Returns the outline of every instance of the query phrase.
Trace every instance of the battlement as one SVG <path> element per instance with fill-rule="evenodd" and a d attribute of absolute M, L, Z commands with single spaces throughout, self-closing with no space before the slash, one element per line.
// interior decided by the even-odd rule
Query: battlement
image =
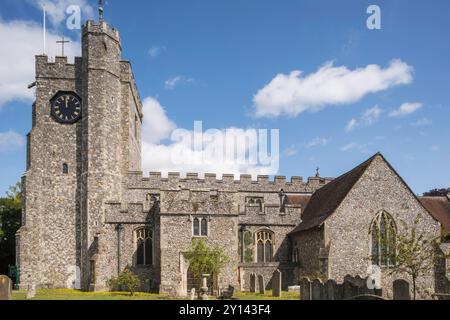
<path fill-rule="evenodd" d="M 67 56 L 56 56 L 54 61 L 50 61 L 48 55 L 37 55 L 35 58 L 35 62 L 36 78 L 42 77 L 47 78 L 64 78 L 71 79 L 75 78 L 77 71 L 80 72 L 82 64 L 82 57 L 75 57 L 74 63 L 69 63 Z"/>
<path fill-rule="evenodd" d="M 107 22 L 103 21 L 99 23 L 96 22 L 92 20 L 88 20 L 83 27 L 83 36 L 86 34 L 91 33 L 95 33 L 97 34 L 102 33 L 107 35 L 116 41 L 120 43 L 120 34 L 118 30 L 110 26 Z"/>
<path fill-rule="evenodd" d="M 139 188 L 150 189 L 173 190 L 184 188 L 196 189 L 201 188 L 216 190 L 222 190 L 227 187 L 231 191 L 241 189 L 251 190 L 278 191 L 283 189 L 287 192 L 313 192 L 333 180 L 333 178 L 309 177 L 305 183 L 302 177 L 294 176 L 288 179 L 284 176 L 275 176 L 271 179 L 266 175 L 258 175 L 255 181 L 250 174 L 241 174 L 237 181 L 234 174 L 223 174 L 220 180 L 216 174 L 206 173 L 202 179 L 198 173 L 188 173 L 183 178 L 180 172 L 172 172 L 168 173 L 167 177 L 163 177 L 161 172 L 150 172 L 149 177 L 143 177 L 143 172 L 129 172 L 128 177 L 128 188 L 133 189 Z"/>

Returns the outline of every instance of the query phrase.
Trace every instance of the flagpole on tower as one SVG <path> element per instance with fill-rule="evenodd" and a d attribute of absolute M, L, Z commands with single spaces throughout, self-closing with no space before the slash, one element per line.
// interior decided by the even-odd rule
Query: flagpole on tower
<path fill-rule="evenodd" d="M 46 8 L 44 4 L 43 9 L 43 53 L 45 56 L 46 52 Z"/>

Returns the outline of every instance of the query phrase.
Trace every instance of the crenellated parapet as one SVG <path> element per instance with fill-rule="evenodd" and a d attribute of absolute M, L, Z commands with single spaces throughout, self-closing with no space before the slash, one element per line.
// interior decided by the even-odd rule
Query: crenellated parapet
<path fill-rule="evenodd" d="M 87 34 L 88 33 L 100 34 L 104 34 L 120 44 L 120 35 L 118 30 L 110 26 L 107 22 L 103 21 L 99 23 L 92 20 L 88 20 L 83 27 L 83 35 Z"/>
<path fill-rule="evenodd" d="M 50 61 L 47 55 L 37 55 L 35 58 L 36 78 L 39 82 L 40 79 L 54 79 L 73 80 L 77 79 L 77 75 L 81 74 L 82 61 L 82 57 L 75 57 L 74 63 L 68 63 L 67 57 L 60 56 L 56 56 L 54 61 Z"/>
<path fill-rule="evenodd" d="M 162 172 L 150 172 L 149 177 L 143 177 L 143 172 L 129 172 L 126 181 L 128 189 L 153 189 L 164 190 L 195 189 L 226 190 L 232 191 L 267 192 L 278 192 L 282 189 L 286 192 L 290 192 L 311 193 L 333 180 L 332 178 L 311 177 L 305 182 L 302 177 L 293 176 L 289 180 L 284 176 L 275 176 L 271 179 L 268 175 L 258 175 L 256 180 L 253 180 L 251 175 L 241 174 L 238 181 L 233 174 L 223 174 L 220 180 L 216 174 L 205 174 L 203 178 L 196 173 L 188 173 L 185 177 L 181 177 L 181 173 L 168 173 L 167 177 L 162 177 Z"/>

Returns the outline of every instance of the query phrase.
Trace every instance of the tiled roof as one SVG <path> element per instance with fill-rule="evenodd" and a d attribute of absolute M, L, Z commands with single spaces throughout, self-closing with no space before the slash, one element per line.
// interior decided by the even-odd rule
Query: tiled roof
<path fill-rule="evenodd" d="M 422 204 L 432 217 L 439 221 L 446 230 L 450 232 L 450 201 L 448 197 L 443 196 L 439 197 L 420 197 L 419 199 Z"/>
<path fill-rule="evenodd" d="M 303 195 L 287 195 L 286 203 L 284 204 L 291 205 L 300 205 L 303 207 L 301 208 L 306 208 L 307 205 L 310 200 L 312 195 L 310 194 L 305 194 Z"/>
<path fill-rule="evenodd" d="M 302 221 L 291 233 L 291 234 L 311 229 L 320 225 L 334 212 L 341 203 L 358 180 L 376 157 L 381 154 L 378 153 L 352 170 L 337 178 L 315 192 L 312 196 L 302 215 Z"/>

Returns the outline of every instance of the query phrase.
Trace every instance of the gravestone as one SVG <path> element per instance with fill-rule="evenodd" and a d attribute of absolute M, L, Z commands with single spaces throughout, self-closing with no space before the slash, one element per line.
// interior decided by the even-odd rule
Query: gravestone
<path fill-rule="evenodd" d="M 190 291 L 190 300 L 196 300 L 196 292 L 195 288 L 192 288 Z"/>
<path fill-rule="evenodd" d="M 259 290 L 260 294 L 265 294 L 265 289 L 264 276 L 262 275 L 258 275 L 258 282 Z"/>
<path fill-rule="evenodd" d="M 355 286 L 354 287 L 352 279 L 353 280 L 351 276 L 347 276 L 344 278 L 343 289 L 343 299 L 346 300 L 350 299 L 358 295 L 358 287 Z"/>
<path fill-rule="evenodd" d="M 2 275 L 0 275 L 0 300 L 11 300 L 12 296 L 12 283 L 11 279 L 6 276 Z"/>
<path fill-rule="evenodd" d="M 300 286 L 298 285 L 294 286 L 289 286 L 288 288 L 288 292 L 293 292 L 291 293 L 295 292 L 300 293 Z"/>
<path fill-rule="evenodd" d="M 282 287 L 282 275 L 281 271 L 277 269 L 274 273 L 273 275 L 272 286 L 272 295 L 275 297 L 281 297 Z"/>
<path fill-rule="evenodd" d="M 324 290 L 326 297 L 323 299 L 330 300 L 341 300 L 342 298 L 343 297 L 339 297 L 338 292 L 339 292 L 338 288 L 338 284 L 333 280 L 328 280 L 324 285 Z"/>
<path fill-rule="evenodd" d="M 252 273 L 250 275 L 250 292 L 252 293 L 256 293 L 256 274 Z"/>
<path fill-rule="evenodd" d="M 367 287 L 367 281 L 362 278 L 358 275 L 355 277 L 354 277 L 352 282 L 353 286 L 355 286 L 357 291 L 357 295 L 369 294 L 369 290 Z"/>
<path fill-rule="evenodd" d="M 323 284 L 321 280 L 319 279 L 315 279 L 312 283 L 312 296 L 311 300 L 322 300 L 322 296 Z"/>
<path fill-rule="evenodd" d="M 396 300 L 411 300 L 410 290 L 410 286 L 408 281 L 402 279 L 398 279 L 393 282 L 393 299 Z"/>
<path fill-rule="evenodd" d="M 311 290 L 312 289 L 311 282 L 309 279 L 310 278 L 302 278 L 300 282 L 300 299 L 303 300 L 311 300 L 312 295 Z"/>
<path fill-rule="evenodd" d="M 27 297 L 27 299 L 31 299 L 35 298 L 36 294 L 36 286 L 33 284 L 32 286 L 28 288 L 27 293 L 26 299 Z"/>

